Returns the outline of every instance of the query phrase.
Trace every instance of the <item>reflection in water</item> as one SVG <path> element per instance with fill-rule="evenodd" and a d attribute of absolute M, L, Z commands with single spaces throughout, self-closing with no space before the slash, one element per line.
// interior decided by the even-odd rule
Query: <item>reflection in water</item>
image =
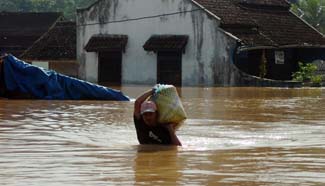
<path fill-rule="evenodd" d="M 136 185 L 140 185 L 148 183 L 151 185 L 157 185 L 161 184 L 168 185 L 177 185 L 179 182 L 182 175 L 180 171 L 182 169 L 181 164 L 178 160 L 177 153 L 177 147 L 160 146 L 140 145 L 138 148 L 137 154 L 135 158 L 135 163 L 134 168 Z"/>
<path fill-rule="evenodd" d="M 282 89 L 260 88 L 193 88 L 187 87 L 179 89 L 189 118 L 177 133 L 184 147 L 152 146 L 144 146 L 138 145 L 132 119 L 133 102 L 87 101 L 62 101 L 0 100 L 0 185 L 30 185 L 34 186 L 55 185 L 154 185 L 245 185 L 253 186 L 264 185 L 323 185 L 325 181 L 325 106 L 324 102 L 325 98 L 323 89 Z M 149 87 L 122 87 L 122 91 L 134 98 Z"/>

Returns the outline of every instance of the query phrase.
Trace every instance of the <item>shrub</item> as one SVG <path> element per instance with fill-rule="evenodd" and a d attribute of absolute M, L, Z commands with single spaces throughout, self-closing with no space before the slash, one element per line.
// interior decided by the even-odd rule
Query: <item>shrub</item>
<path fill-rule="evenodd" d="M 311 82 L 315 84 L 320 84 L 322 82 L 323 78 L 323 76 L 321 75 L 316 75 L 311 77 Z"/>
<path fill-rule="evenodd" d="M 295 72 L 292 74 L 293 80 L 298 81 L 309 81 L 315 76 L 314 73 L 316 72 L 317 68 L 317 66 L 313 64 L 309 63 L 305 64 L 301 62 L 299 62 L 299 68 L 297 72 Z"/>

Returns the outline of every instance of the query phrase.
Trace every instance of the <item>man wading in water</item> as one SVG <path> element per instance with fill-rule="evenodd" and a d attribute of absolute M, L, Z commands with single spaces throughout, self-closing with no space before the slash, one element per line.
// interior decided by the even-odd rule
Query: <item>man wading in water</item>
<path fill-rule="evenodd" d="M 181 146 L 181 143 L 175 133 L 174 124 L 164 124 L 158 123 L 158 113 L 156 104 L 152 101 L 146 101 L 148 97 L 149 97 L 153 94 L 154 90 L 149 90 L 137 98 L 135 102 L 134 109 L 134 121 L 138 140 L 140 144 L 153 144 L 170 145 L 174 145 Z"/>

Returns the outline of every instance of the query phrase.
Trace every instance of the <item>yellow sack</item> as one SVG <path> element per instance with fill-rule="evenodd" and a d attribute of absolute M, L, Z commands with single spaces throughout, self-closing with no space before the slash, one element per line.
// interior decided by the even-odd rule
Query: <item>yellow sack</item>
<path fill-rule="evenodd" d="M 154 95 L 152 97 L 153 101 L 156 103 L 159 114 L 158 121 L 160 123 L 172 123 L 176 124 L 175 128 L 179 128 L 181 124 L 187 117 L 186 113 L 184 109 L 181 101 L 178 95 L 176 88 L 172 85 L 161 85 L 159 84 L 154 87 L 155 91 Z"/>

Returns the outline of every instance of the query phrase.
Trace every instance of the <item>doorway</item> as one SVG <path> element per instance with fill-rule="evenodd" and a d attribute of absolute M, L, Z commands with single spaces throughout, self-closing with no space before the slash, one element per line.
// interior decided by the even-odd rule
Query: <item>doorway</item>
<path fill-rule="evenodd" d="M 182 86 L 182 53 L 177 51 L 171 51 L 165 52 L 158 52 L 157 57 L 157 83 L 164 84 L 171 84 L 175 86 Z"/>
<path fill-rule="evenodd" d="M 99 55 L 98 74 L 98 82 L 113 85 L 121 85 L 122 74 L 121 70 L 122 66 L 122 51 L 112 51 L 110 52 L 100 52 Z"/>

